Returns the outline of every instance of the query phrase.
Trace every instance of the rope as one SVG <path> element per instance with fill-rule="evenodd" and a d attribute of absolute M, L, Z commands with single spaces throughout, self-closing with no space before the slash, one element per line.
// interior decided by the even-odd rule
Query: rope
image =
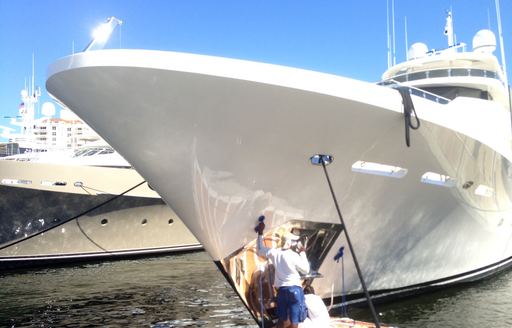
<path fill-rule="evenodd" d="M 405 138 L 407 147 L 410 147 L 410 129 L 416 130 L 421 126 L 420 121 L 416 113 L 415 109 L 410 92 L 410 89 L 407 87 L 401 86 L 396 87 L 402 98 L 403 108 L 404 113 L 405 133 Z M 411 116 L 412 113 L 414 113 L 415 124 L 413 124 Z"/>
<path fill-rule="evenodd" d="M 92 195 L 82 184 L 80 187 L 80 188 L 87 193 L 87 194 Z"/>
<path fill-rule="evenodd" d="M 55 225 L 42 230 L 34 234 L 28 236 L 24 238 L 13 241 L 4 245 L 0 247 L 0 251 L 6 248 L 17 244 L 30 239 L 41 234 L 58 227 L 72 220 L 76 219 L 93 211 L 111 202 L 142 185 L 146 181 L 143 181 L 138 184 L 128 189 L 122 193 L 111 198 L 98 205 L 95 206 L 79 214 L 67 219 L 62 221 Z"/>
<path fill-rule="evenodd" d="M 361 285 L 363 289 L 371 312 L 375 323 L 375 328 L 381 328 L 377 315 L 367 288 L 360 268 L 357 259 L 346 227 L 339 207 L 338 202 L 331 183 L 326 167 L 326 164 L 323 156 L 321 156 L 320 162 L 321 162 L 326 178 L 330 191 L 334 201 L 335 205 L 345 236 L 347 242 L 353 259 L 354 264 L 360 280 Z"/>
<path fill-rule="evenodd" d="M 95 188 L 83 185 L 79 186 L 85 191 L 90 194 L 92 194 L 87 190 L 91 190 L 94 191 L 98 193 L 108 194 L 110 192 L 108 192 L 102 190 L 96 189 Z"/>

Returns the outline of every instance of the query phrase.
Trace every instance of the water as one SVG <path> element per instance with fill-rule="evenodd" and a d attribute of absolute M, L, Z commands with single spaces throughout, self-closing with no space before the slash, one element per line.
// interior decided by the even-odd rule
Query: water
<path fill-rule="evenodd" d="M 166 327 L 252 327 L 256 327 L 253 320 L 239 299 L 231 289 L 205 252 L 198 252 L 189 254 L 127 261 L 118 261 L 8 273 L 0 274 L 0 327 Z"/>
<path fill-rule="evenodd" d="M 254 321 L 205 252 L 145 259 L 108 262 L 4 273 L 0 274 L 0 327 L 156 327 L 256 327 Z M 381 321 L 405 328 L 454 327 L 482 327 L 497 328 L 512 327 L 512 271 L 481 282 L 461 288 L 454 288 L 385 305 L 376 305 Z M 349 309 L 349 314 L 356 319 L 371 321 L 369 311 L 362 309 Z"/>
<path fill-rule="evenodd" d="M 407 328 L 462 328 L 505 328 L 512 327 L 512 270 L 482 281 L 461 287 L 455 287 L 383 305 L 379 304 L 377 308 L 382 322 L 393 323 L 400 327 Z M 352 310 L 352 315 L 356 316 L 363 320 L 372 321 L 369 311 Z"/>

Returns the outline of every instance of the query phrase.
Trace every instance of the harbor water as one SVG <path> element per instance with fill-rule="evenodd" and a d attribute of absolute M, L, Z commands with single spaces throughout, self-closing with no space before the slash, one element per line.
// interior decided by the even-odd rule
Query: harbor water
<path fill-rule="evenodd" d="M 257 327 L 243 305 L 205 252 L 142 259 L 83 264 L 49 268 L 7 272 L 0 273 L 0 327 L 201 327 Z M 404 328 L 449 327 L 476 327 L 503 328 L 512 326 L 512 272 L 507 272 L 487 280 L 462 287 L 453 288 L 383 305 L 376 305 L 381 321 Z M 351 308 L 348 313 L 353 318 L 371 321 L 368 310 Z"/>

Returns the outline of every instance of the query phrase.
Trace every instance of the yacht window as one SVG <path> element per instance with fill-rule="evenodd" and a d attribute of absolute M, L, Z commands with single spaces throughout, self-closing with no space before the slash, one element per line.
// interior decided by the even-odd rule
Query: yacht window
<path fill-rule="evenodd" d="M 433 78 L 448 77 L 449 75 L 449 71 L 447 70 L 434 70 L 429 72 L 429 78 Z"/>
<path fill-rule="evenodd" d="M 471 76 L 480 77 L 486 77 L 486 71 L 484 70 L 480 70 L 476 69 L 471 71 Z"/>
<path fill-rule="evenodd" d="M 110 154 L 114 152 L 112 149 L 103 149 L 103 150 L 98 153 L 100 154 Z"/>
<path fill-rule="evenodd" d="M 408 75 L 408 80 L 414 80 L 425 79 L 429 76 L 427 76 L 427 72 L 416 72 L 418 73 L 413 73 Z"/>
<path fill-rule="evenodd" d="M 88 149 L 83 149 L 76 151 L 74 157 L 78 157 L 83 155 L 84 153 L 88 151 Z"/>
<path fill-rule="evenodd" d="M 457 181 L 453 178 L 449 176 L 433 172 L 427 172 L 422 175 L 421 180 L 422 183 L 440 186 L 447 187 L 451 188 L 455 186 Z"/>
<path fill-rule="evenodd" d="M 86 151 L 82 156 L 89 156 L 93 155 L 97 153 L 97 150 L 95 149 L 90 149 Z"/>
<path fill-rule="evenodd" d="M 409 75 L 405 74 L 400 76 L 395 76 L 393 79 L 398 82 L 407 82 L 407 78 L 408 76 Z"/>
<path fill-rule="evenodd" d="M 31 180 L 15 179 L 2 179 L 0 182 L 1 184 L 8 185 L 18 185 L 22 184 L 23 185 L 32 184 L 32 182 Z"/>
<path fill-rule="evenodd" d="M 470 74 L 469 75 L 470 70 L 466 69 L 451 69 L 451 75 L 454 76 L 469 76 Z"/>
<path fill-rule="evenodd" d="M 489 92 L 481 90 L 472 88 L 463 87 L 447 86 L 443 87 L 422 87 L 421 89 L 429 92 L 452 100 L 459 96 L 490 100 Z"/>
<path fill-rule="evenodd" d="M 352 171 L 360 173 L 384 176 L 395 178 L 403 178 L 407 174 L 408 170 L 397 166 L 388 165 L 379 163 L 368 162 L 364 161 L 356 161 L 352 166 Z"/>
<path fill-rule="evenodd" d="M 441 69 L 419 72 L 409 73 L 411 74 L 404 73 L 394 76 L 390 79 L 399 82 L 404 82 L 417 80 L 431 78 L 454 77 L 465 77 L 469 76 L 474 77 L 481 77 L 488 78 L 499 79 L 497 72 L 488 70 L 477 69 L 461 68 L 454 68 L 452 69 Z"/>

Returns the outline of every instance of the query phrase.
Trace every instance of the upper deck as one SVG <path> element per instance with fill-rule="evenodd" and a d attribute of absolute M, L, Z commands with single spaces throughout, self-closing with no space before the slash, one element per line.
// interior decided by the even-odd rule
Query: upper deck
<path fill-rule="evenodd" d="M 498 101 L 508 108 L 509 104 L 506 80 L 496 57 L 492 53 L 478 52 L 457 52 L 455 47 L 440 51 L 430 51 L 422 57 L 406 61 L 390 68 L 383 74 L 381 83 L 386 84 L 393 82 L 422 89 L 446 98 L 453 99 L 458 96 L 463 96 Z"/>

